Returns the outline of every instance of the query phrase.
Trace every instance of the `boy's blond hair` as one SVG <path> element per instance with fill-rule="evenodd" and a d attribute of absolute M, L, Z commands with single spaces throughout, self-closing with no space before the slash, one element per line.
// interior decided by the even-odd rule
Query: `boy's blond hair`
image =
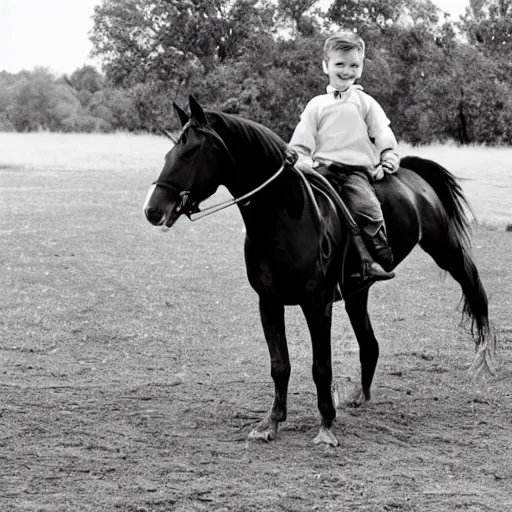
<path fill-rule="evenodd" d="M 339 50 L 343 51 L 358 50 L 364 58 L 365 50 L 365 44 L 363 40 L 360 36 L 353 32 L 346 30 L 347 31 L 342 31 L 332 35 L 325 41 L 323 49 L 323 58 L 326 63 L 329 59 L 329 52 Z"/>

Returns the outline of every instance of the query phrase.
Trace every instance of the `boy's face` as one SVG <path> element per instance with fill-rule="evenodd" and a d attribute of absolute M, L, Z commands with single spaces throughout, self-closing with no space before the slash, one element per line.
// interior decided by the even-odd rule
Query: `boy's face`
<path fill-rule="evenodd" d="M 361 52 L 356 49 L 347 51 L 341 50 L 334 50 L 330 51 L 328 61 L 323 60 L 323 70 L 329 77 L 329 82 L 331 86 L 338 90 L 342 91 L 354 84 L 355 80 L 361 77 L 363 66 L 363 56 Z"/>

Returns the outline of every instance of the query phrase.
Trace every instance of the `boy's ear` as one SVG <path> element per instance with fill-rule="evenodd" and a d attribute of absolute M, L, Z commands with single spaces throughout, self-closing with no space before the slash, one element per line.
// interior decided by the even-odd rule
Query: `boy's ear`
<path fill-rule="evenodd" d="M 328 74 L 328 70 L 327 63 L 325 60 L 322 60 L 322 64 L 323 70 L 325 74 Z"/>
<path fill-rule="evenodd" d="M 361 63 L 361 65 L 358 70 L 356 77 L 356 79 L 360 79 L 361 78 L 364 66 L 364 63 Z"/>

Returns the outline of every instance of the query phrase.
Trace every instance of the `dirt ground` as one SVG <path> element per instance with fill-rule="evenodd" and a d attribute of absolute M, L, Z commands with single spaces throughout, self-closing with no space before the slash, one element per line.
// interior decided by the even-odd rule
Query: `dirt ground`
<path fill-rule="evenodd" d="M 140 209 L 150 173 L 133 176 L 129 182 L 121 173 L 86 175 L 69 171 L 68 180 L 46 171 L 25 180 L 15 169 L 3 170 L 0 230 L 2 275 L 0 279 L 0 511 L 13 511 L 293 511 L 512 511 L 512 342 L 510 253 L 512 232 L 476 230 L 473 243 L 475 258 L 490 298 L 491 315 L 499 337 L 497 374 L 482 385 L 473 384 L 467 374 L 474 348 L 467 330 L 458 327 L 460 288 L 449 278 L 443 281 L 433 262 L 418 250 L 399 267 L 396 279 L 373 288 L 370 311 L 382 352 L 369 405 L 359 409 L 340 408 L 334 430 L 341 444 L 336 449 L 312 444 L 320 422 L 311 374 L 311 353 L 305 322 L 294 307 L 286 311 L 292 370 L 288 419 L 273 443 L 247 441 L 247 435 L 271 404 L 273 391 L 266 348 L 258 319 L 256 298 L 246 281 L 242 258 L 242 228 L 235 210 L 198 224 L 179 223 L 170 234 L 158 232 L 143 220 Z M 337 303 L 333 331 L 334 376 L 341 390 L 346 392 L 358 377 L 357 347 L 341 303 Z"/>

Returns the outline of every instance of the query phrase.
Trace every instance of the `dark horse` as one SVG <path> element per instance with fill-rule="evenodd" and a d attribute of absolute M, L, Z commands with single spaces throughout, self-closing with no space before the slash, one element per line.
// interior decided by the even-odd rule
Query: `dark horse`
<path fill-rule="evenodd" d="M 353 405 L 359 405 L 370 398 L 370 389 L 380 350 L 367 311 L 369 286 L 361 287 L 352 276 L 359 263 L 347 230 L 337 211 L 338 196 L 323 177 L 313 177 L 309 180 L 286 161 L 287 147 L 285 142 L 264 126 L 236 116 L 205 110 L 191 96 L 190 116 L 175 104 L 183 128 L 175 146 L 168 152 L 163 170 L 149 191 L 144 208 L 146 217 L 153 225 L 170 227 L 181 214 L 189 216 L 199 212 L 198 204 L 213 194 L 223 184 L 234 197 L 246 226 L 245 259 L 249 282 L 258 295 L 261 320 L 270 355 L 271 373 L 275 386 L 275 397 L 269 412 L 248 437 L 270 440 L 276 436 L 279 423 L 287 418 L 287 390 L 291 369 L 285 333 L 284 305 L 300 305 L 304 314 L 311 334 L 313 357 L 312 372 L 317 391 L 318 407 L 322 418 L 320 431 L 314 441 L 338 445 L 331 428 L 336 414 L 332 391 L 331 338 L 332 303 L 343 295 L 346 309 L 360 348 L 361 384 L 354 394 Z M 449 172 L 434 162 L 414 157 L 405 157 L 401 163 L 401 169 L 375 185 L 383 210 L 396 265 L 419 243 L 441 268 L 449 272 L 462 288 L 464 313 L 472 322 L 472 329 L 477 347 L 477 356 L 473 365 L 477 373 L 488 369 L 493 350 L 493 337 L 489 327 L 487 297 L 469 250 L 469 210 L 461 189 Z"/>

